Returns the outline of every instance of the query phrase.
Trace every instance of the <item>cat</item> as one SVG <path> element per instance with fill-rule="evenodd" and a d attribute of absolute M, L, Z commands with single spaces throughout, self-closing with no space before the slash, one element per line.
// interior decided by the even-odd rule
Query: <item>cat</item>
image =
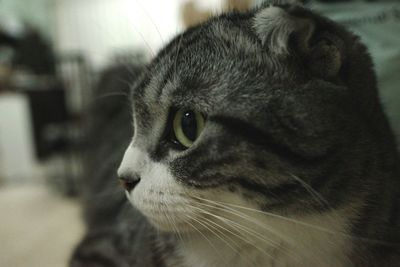
<path fill-rule="evenodd" d="M 399 157 L 394 138 L 378 96 L 376 79 L 371 58 L 359 38 L 340 25 L 305 8 L 294 4 L 268 4 L 247 12 L 233 12 L 220 15 L 177 36 L 149 64 L 134 84 L 130 98 L 132 102 L 134 135 L 119 142 L 128 145 L 117 173 L 132 206 L 123 204 L 123 193 L 116 193 L 116 178 L 100 176 L 106 186 L 92 190 L 93 199 L 87 198 L 99 215 L 89 225 L 87 235 L 74 252 L 69 266 L 145 266 L 186 267 L 285 266 L 356 267 L 400 266 L 400 183 Z M 112 151 L 103 160 L 114 159 L 107 165 L 117 168 L 118 163 Z M 131 120 L 119 128 L 111 127 L 113 132 L 129 131 Z M 98 181 L 97 172 L 86 178 Z M 97 168 L 107 168 L 103 162 Z"/>

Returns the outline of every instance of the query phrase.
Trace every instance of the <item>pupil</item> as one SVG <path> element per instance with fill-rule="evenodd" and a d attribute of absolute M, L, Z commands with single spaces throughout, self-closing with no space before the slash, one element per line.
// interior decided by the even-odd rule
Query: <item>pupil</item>
<path fill-rule="evenodd" d="M 187 111 L 183 113 L 183 114 L 181 122 L 181 125 L 183 132 L 187 138 L 191 141 L 195 141 L 195 140 L 197 136 L 197 125 L 195 113 L 191 111 Z"/>

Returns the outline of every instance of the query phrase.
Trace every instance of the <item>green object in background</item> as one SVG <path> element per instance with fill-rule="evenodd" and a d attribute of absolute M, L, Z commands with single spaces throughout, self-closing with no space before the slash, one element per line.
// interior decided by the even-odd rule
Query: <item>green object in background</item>
<path fill-rule="evenodd" d="M 314 3 L 309 5 L 311 8 L 332 19 L 343 24 L 355 33 L 360 36 L 362 41 L 366 44 L 370 52 L 374 62 L 378 79 L 378 86 L 382 103 L 388 116 L 397 138 L 398 144 L 400 144 L 400 3 L 394 2 L 390 3 L 376 3 L 355 2 L 351 3 L 325 4 Z"/>

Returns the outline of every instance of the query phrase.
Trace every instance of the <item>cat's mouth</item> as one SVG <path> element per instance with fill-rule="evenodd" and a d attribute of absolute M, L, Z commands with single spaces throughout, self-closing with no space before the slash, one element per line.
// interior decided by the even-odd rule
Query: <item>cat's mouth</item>
<path fill-rule="evenodd" d="M 193 222 L 200 219 L 193 208 L 193 203 L 190 203 L 191 200 L 178 193 L 158 192 L 154 190 L 146 190 L 146 192 L 136 192 L 127 195 L 130 201 L 147 219 L 150 223 L 160 231 L 171 232 L 177 232 L 181 233 L 193 231 Z"/>

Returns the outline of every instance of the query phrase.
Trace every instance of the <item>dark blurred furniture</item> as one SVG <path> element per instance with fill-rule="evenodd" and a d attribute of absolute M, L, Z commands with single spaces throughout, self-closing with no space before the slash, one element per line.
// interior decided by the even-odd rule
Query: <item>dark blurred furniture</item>
<path fill-rule="evenodd" d="M 7 46 L 16 47 L 18 42 L 16 38 L 10 35 L 5 32 L 0 30 L 0 45 L 5 46 Z"/>
<path fill-rule="evenodd" d="M 44 39 L 40 33 L 37 30 L 28 28 L 25 34 L 20 38 L 15 46 L 16 51 L 15 52 L 14 65 L 18 66 L 22 66 L 30 71 L 35 74 L 42 75 L 55 75 L 55 57 L 51 46 L 48 41 Z"/>
<path fill-rule="evenodd" d="M 48 136 L 52 134 L 46 133 L 47 128 L 55 125 L 64 126 L 70 119 L 66 105 L 65 89 L 59 84 L 56 86 L 44 89 L 27 90 L 23 91 L 28 97 L 30 106 L 33 125 L 32 124 L 36 149 L 36 154 L 39 159 L 43 159 L 50 155 L 51 153 L 62 150 L 68 145 L 66 140 L 61 140 L 67 138 L 57 138 Z"/>

